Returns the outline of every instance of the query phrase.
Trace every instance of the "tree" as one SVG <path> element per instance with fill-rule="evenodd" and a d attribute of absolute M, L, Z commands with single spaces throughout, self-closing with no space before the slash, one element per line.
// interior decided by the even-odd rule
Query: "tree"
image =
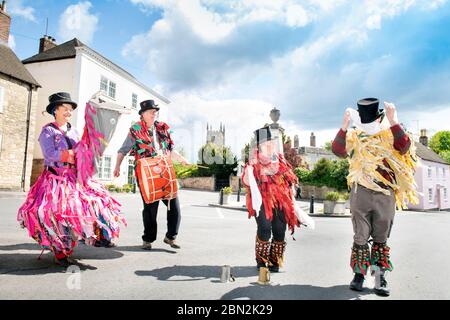
<path fill-rule="evenodd" d="M 293 148 L 286 148 L 285 146 L 284 156 L 287 162 L 294 168 L 303 168 L 308 169 L 308 165 L 303 159 L 301 156 L 297 154 L 297 151 Z"/>
<path fill-rule="evenodd" d="M 443 151 L 439 154 L 440 156 L 440 157 L 444 159 L 446 162 L 450 164 L 450 151 Z"/>
<path fill-rule="evenodd" d="M 315 165 L 313 170 L 311 172 L 311 179 L 319 183 L 327 184 L 327 179 L 330 175 L 332 168 L 332 163 L 331 161 L 326 159 L 327 158 L 321 158 Z"/>
<path fill-rule="evenodd" d="M 332 142 L 334 141 L 330 141 L 326 142 L 323 148 L 328 151 L 331 151 L 332 149 Z"/>
<path fill-rule="evenodd" d="M 446 161 L 450 164 L 450 131 L 439 131 L 431 138 L 429 144 L 430 148 Z"/>
<path fill-rule="evenodd" d="M 341 160 L 334 160 L 332 166 L 331 172 L 330 173 L 330 177 L 329 186 L 335 188 L 339 190 L 346 190 L 348 189 L 347 182 L 347 177 L 349 173 L 349 164 L 348 160 L 344 159 L 339 159 Z"/>
<path fill-rule="evenodd" d="M 237 165 L 237 159 L 229 147 L 219 146 L 213 143 L 208 143 L 200 148 L 198 155 L 199 162 L 204 166 L 208 166 L 208 169 L 203 168 L 199 168 L 199 173 L 202 175 L 209 173 L 210 175 L 214 175 L 218 178 L 228 178 L 232 174 L 234 169 Z"/>
<path fill-rule="evenodd" d="M 296 168 L 295 171 L 296 174 L 299 179 L 299 182 L 312 185 L 319 186 L 325 186 L 339 190 L 347 190 L 347 177 L 349 173 L 349 164 L 346 159 L 336 160 L 330 161 L 325 158 L 321 158 L 316 164 L 312 171 L 302 168 Z"/>
<path fill-rule="evenodd" d="M 430 140 L 429 145 L 432 150 L 438 154 L 439 154 L 444 151 L 450 151 L 450 131 L 438 131 Z"/>

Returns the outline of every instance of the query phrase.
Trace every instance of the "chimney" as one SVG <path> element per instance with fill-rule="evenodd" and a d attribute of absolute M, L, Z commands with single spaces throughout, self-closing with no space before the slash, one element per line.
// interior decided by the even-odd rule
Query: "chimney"
<path fill-rule="evenodd" d="M 299 148 L 299 139 L 298 135 L 295 135 L 294 138 L 294 148 L 297 148 L 295 149 Z"/>
<path fill-rule="evenodd" d="M 39 48 L 39 53 L 45 52 L 46 51 L 52 48 L 57 46 L 56 41 L 55 43 L 55 38 L 52 37 L 47 35 L 45 35 L 40 39 Z"/>
<path fill-rule="evenodd" d="M 316 138 L 314 134 L 314 132 L 312 132 L 310 138 L 310 146 L 312 147 L 316 147 Z"/>
<path fill-rule="evenodd" d="M 10 16 L 6 13 L 6 1 L 4 0 L 1 2 L 0 9 L 0 43 L 4 43 L 8 44 L 9 40 L 10 30 L 11 20 Z"/>
<path fill-rule="evenodd" d="M 419 142 L 423 145 L 426 146 L 428 146 L 428 140 L 427 133 L 426 129 L 421 129 L 420 132 Z"/>

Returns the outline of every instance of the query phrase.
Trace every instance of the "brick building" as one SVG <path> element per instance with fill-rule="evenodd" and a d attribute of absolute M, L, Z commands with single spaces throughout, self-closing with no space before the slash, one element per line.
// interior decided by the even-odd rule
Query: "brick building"
<path fill-rule="evenodd" d="M 11 19 L 6 11 L 5 0 L 0 4 L 0 190 L 8 190 L 17 191 L 22 190 L 27 191 L 30 186 L 30 179 L 34 148 L 35 120 L 37 105 L 37 90 L 40 86 L 24 66 L 13 51 L 8 46 Z"/>

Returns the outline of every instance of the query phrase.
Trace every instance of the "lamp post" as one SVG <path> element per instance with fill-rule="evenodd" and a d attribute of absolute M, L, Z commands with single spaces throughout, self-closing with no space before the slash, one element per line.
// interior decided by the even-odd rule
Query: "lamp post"
<path fill-rule="evenodd" d="M 240 202 L 240 196 L 242 183 L 242 179 L 244 164 L 242 161 L 240 161 L 237 163 L 237 167 L 233 170 L 237 172 L 238 182 L 237 200 L 237 202 Z"/>

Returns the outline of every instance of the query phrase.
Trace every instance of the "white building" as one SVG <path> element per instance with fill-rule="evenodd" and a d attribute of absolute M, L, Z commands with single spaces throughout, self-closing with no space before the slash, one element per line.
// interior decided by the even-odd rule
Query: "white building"
<path fill-rule="evenodd" d="M 427 146 L 427 138 L 425 141 L 426 146 L 419 142 L 415 142 L 416 149 L 416 153 L 419 159 L 415 175 L 415 179 L 417 186 L 417 190 L 419 194 L 419 203 L 416 205 L 409 204 L 408 208 L 412 210 L 450 210 L 450 165 Z"/>
<path fill-rule="evenodd" d="M 152 98 L 160 107 L 159 121 L 167 121 L 169 100 L 143 84 L 126 71 L 75 38 L 60 45 L 56 45 L 53 38 L 46 36 L 40 39 L 39 53 L 23 61 L 25 66 L 42 87 L 39 94 L 36 124 L 35 143 L 43 126 L 54 120 L 52 116 L 46 113 L 41 113 L 48 104 L 48 96 L 56 92 L 69 92 L 73 100 L 77 102 L 78 106 L 73 115 L 71 122 L 81 135 L 84 125 L 84 116 L 85 104 L 94 94 L 100 90 L 113 102 L 129 110 L 128 114 L 122 114 L 113 137 L 105 151 L 97 178 L 105 183 L 113 183 L 119 186 L 130 182 L 133 175 L 131 157 L 126 157 L 121 166 L 121 174 L 119 178 L 113 179 L 113 173 L 117 152 L 127 135 L 132 122 L 139 120 L 139 102 Z M 32 184 L 43 169 L 43 156 L 40 148 L 36 146 L 34 153 Z"/>

